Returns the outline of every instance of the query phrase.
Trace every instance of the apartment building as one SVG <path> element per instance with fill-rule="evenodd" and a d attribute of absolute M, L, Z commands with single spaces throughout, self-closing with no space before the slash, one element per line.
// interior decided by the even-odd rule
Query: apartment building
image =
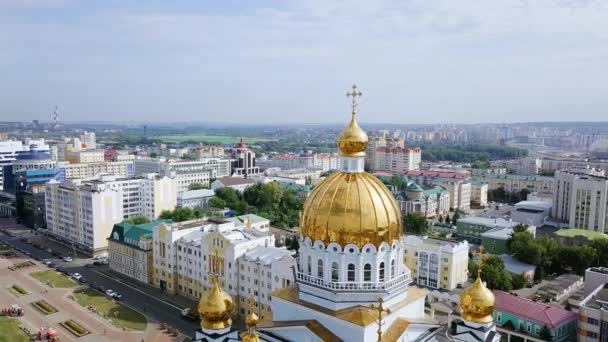
<path fill-rule="evenodd" d="M 123 178 L 112 175 L 101 175 L 92 178 L 67 181 L 62 183 L 55 181 L 47 183 L 45 194 L 47 228 L 49 233 L 65 241 L 75 243 L 87 252 L 97 253 L 107 249 L 107 238 L 112 230 L 114 224 L 133 216 L 144 216 L 151 220 L 156 219 L 163 210 L 173 210 L 176 205 L 176 195 L 175 186 L 172 179 L 154 174 L 149 174 L 144 177 L 132 178 Z"/>
<path fill-rule="evenodd" d="M 108 239 L 108 256 L 110 269 L 136 280 L 148 284 L 153 284 L 153 273 L 152 238 L 154 229 L 166 221 L 161 220 L 157 220 L 148 223 L 136 225 L 129 224 L 125 221 L 114 225 L 112 232 Z"/>
<path fill-rule="evenodd" d="M 462 181 L 447 181 L 440 184 L 448 190 L 449 196 L 449 206 L 451 210 L 458 210 L 464 212 L 469 212 L 471 203 L 471 183 Z"/>
<path fill-rule="evenodd" d="M 178 192 L 187 191 L 192 184 L 201 184 L 209 187 L 211 179 L 225 177 L 230 175 L 230 160 L 215 158 L 206 158 L 199 160 L 190 161 L 171 159 L 157 158 L 143 158 L 134 160 L 135 175 L 138 175 L 152 172 L 174 177 L 176 182 Z"/>
<path fill-rule="evenodd" d="M 478 208 L 482 208 L 488 206 L 488 201 L 487 197 L 488 193 L 488 184 L 483 182 L 477 181 L 471 181 L 471 188 L 470 201 L 471 205 L 473 205 Z"/>
<path fill-rule="evenodd" d="M 461 241 L 442 239 L 427 238 L 414 235 L 406 235 L 404 238 L 405 247 L 404 257 L 406 266 L 410 269 L 412 277 L 419 285 L 436 289 L 446 290 L 450 291 L 463 284 L 467 281 L 468 277 L 469 246 L 467 241 Z"/>
<path fill-rule="evenodd" d="M 249 298 L 255 297 L 258 303 L 259 314 L 270 318 L 270 294 L 275 290 L 293 282 L 293 273 L 291 269 L 295 262 L 290 252 L 283 248 L 274 247 L 274 238 L 272 234 L 242 225 L 236 225 L 234 221 L 222 220 L 196 220 L 186 222 L 161 225 L 153 234 L 153 250 L 155 270 L 153 284 L 169 292 L 196 299 L 212 286 L 210 274 L 213 265 L 221 265 L 218 271 L 222 288 L 236 299 L 236 312 L 245 316 Z"/>
<path fill-rule="evenodd" d="M 68 151 L 65 152 L 65 160 L 71 163 L 77 164 L 82 163 L 93 163 L 104 162 L 105 160 L 104 154 L 104 150 L 100 149 L 86 149 L 88 150 Z"/>
<path fill-rule="evenodd" d="M 495 190 L 499 188 L 503 188 L 508 192 L 518 192 L 524 189 L 526 189 L 531 192 L 552 193 L 554 192 L 555 179 L 553 177 L 537 176 L 529 176 L 505 174 L 500 174 L 488 173 L 483 175 L 480 180 L 488 184 L 488 190 Z"/>
<path fill-rule="evenodd" d="M 492 163 L 492 166 L 508 169 L 507 170 L 509 173 L 519 175 L 535 175 L 539 173 L 541 168 L 541 159 L 535 158 L 521 158 L 523 159 L 505 160 L 497 161 Z"/>
<path fill-rule="evenodd" d="M 571 228 L 584 229 L 604 233 L 608 233 L 608 178 L 604 176 L 604 172 L 599 170 L 591 169 L 572 169 L 568 170 L 557 171 L 555 176 L 556 182 L 556 188 L 553 197 L 553 214 L 554 218 L 568 223 Z"/>
<path fill-rule="evenodd" d="M 115 161 L 113 162 L 109 161 L 85 163 L 77 163 L 73 164 L 66 162 L 58 162 L 56 167 L 60 170 L 63 179 L 77 179 L 93 177 L 99 174 L 110 174 L 125 177 L 130 177 L 134 176 L 134 172 L 133 161 L 129 160 L 123 161 Z"/>
<path fill-rule="evenodd" d="M 395 147 L 380 147 L 376 149 L 375 154 L 374 170 L 381 171 L 385 171 L 397 173 L 401 173 L 405 171 L 414 170 L 419 170 L 421 159 L 421 148 Z"/>

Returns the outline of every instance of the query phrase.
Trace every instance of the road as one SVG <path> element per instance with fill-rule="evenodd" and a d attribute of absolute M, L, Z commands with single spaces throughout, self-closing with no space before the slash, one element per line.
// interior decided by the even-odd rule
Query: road
<path fill-rule="evenodd" d="M 87 261 L 92 261 L 89 259 L 79 259 L 72 262 L 65 262 L 45 250 L 37 248 L 23 241 L 18 237 L 13 237 L 0 232 L 0 240 L 11 246 L 20 252 L 40 260 L 48 259 L 54 263 L 59 267 L 63 267 L 72 273 L 77 272 L 84 276 L 87 280 L 88 284 L 96 283 L 102 285 L 107 289 L 111 289 L 123 295 L 123 303 L 132 308 L 159 322 L 163 322 L 177 329 L 183 334 L 190 337 L 199 326 L 197 322 L 188 321 L 183 319 L 180 314 L 180 308 L 170 303 L 161 300 L 139 289 L 132 284 L 126 284 L 99 271 L 94 268 L 89 268 L 84 266 Z"/>

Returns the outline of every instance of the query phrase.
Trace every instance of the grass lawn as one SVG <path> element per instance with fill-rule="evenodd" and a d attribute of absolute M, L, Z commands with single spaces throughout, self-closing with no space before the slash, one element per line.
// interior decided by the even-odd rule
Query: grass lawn
<path fill-rule="evenodd" d="M 17 320 L 0 317 L 0 342 L 29 342 L 30 338 L 19 328 L 19 323 Z"/>
<path fill-rule="evenodd" d="M 72 279 L 64 275 L 53 270 L 46 271 L 30 273 L 32 277 L 46 284 L 48 282 L 55 288 L 70 288 L 78 286 L 78 283 Z"/>
<path fill-rule="evenodd" d="M 112 319 L 112 324 L 117 327 L 122 328 L 124 327 L 133 330 L 145 330 L 147 322 L 145 317 L 141 314 L 119 303 L 113 301 L 106 296 L 94 290 L 86 288 L 74 291 L 73 296 L 80 305 L 84 307 L 91 305 L 95 307 L 100 315 L 105 316 Z"/>
<path fill-rule="evenodd" d="M 185 135 L 171 135 L 159 136 L 158 138 L 168 143 L 180 143 L 186 141 L 190 141 L 220 144 L 232 144 L 236 143 L 240 141 L 240 137 L 234 136 L 211 135 L 197 134 L 189 134 Z M 244 137 L 243 141 L 248 144 L 252 144 L 258 141 L 266 141 L 269 139 L 259 138 Z"/>

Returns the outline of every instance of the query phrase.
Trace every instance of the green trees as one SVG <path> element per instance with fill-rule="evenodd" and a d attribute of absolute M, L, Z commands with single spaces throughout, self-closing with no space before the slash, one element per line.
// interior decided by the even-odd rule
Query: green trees
<path fill-rule="evenodd" d="M 522 261 L 537 266 L 537 276 L 542 278 L 546 274 L 551 273 L 555 273 L 559 274 L 567 272 L 573 272 L 579 274 L 583 274 L 585 269 L 592 266 L 602 264 L 599 262 L 605 262 L 608 255 L 606 248 L 608 245 L 608 238 L 605 242 L 600 239 L 590 246 L 568 246 L 560 245 L 556 240 L 543 236 L 535 239 L 532 234 L 526 231 L 518 231 L 513 234 L 510 243 L 510 249 L 513 256 Z"/>
<path fill-rule="evenodd" d="M 299 215 L 303 202 L 294 191 L 288 190 L 279 184 L 274 182 L 265 184 L 256 184 L 248 188 L 242 193 L 227 187 L 221 188 L 216 190 L 216 197 L 209 201 L 209 205 L 216 207 L 228 207 L 235 211 L 237 215 L 249 213 L 256 214 L 269 219 L 273 225 L 280 227 L 287 228 L 293 227 L 298 225 Z"/>
<path fill-rule="evenodd" d="M 168 210 L 163 210 L 158 218 L 163 219 L 171 220 L 175 222 L 181 222 L 194 219 L 199 218 L 205 217 L 205 212 L 201 209 L 181 208 L 177 208 L 172 211 Z"/>
<path fill-rule="evenodd" d="M 127 223 L 131 224 L 136 225 L 148 223 L 151 221 L 146 217 L 144 216 L 133 216 L 127 219 Z"/>
<path fill-rule="evenodd" d="M 469 162 L 479 164 L 476 166 L 484 165 L 481 163 L 486 163 L 491 160 L 504 159 L 513 159 L 527 157 L 528 151 L 524 149 L 512 147 L 495 145 L 481 144 L 452 145 L 434 144 L 426 144 L 421 146 L 423 160 L 432 161 L 442 161 Z"/>
<path fill-rule="evenodd" d="M 496 189 L 488 191 L 488 201 L 493 202 L 493 201 L 505 203 L 516 203 L 525 200 L 530 191 L 527 189 L 523 189 L 517 192 L 506 192 L 504 188 L 502 187 Z"/>
<path fill-rule="evenodd" d="M 409 213 L 403 217 L 404 232 L 413 234 L 422 235 L 426 234 L 428 230 L 428 223 L 426 219 L 423 215 L 415 213 Z"/>
<path fill-rule="evenodd" d="M 481 277 L 489 289 L 509 291 L 513 288 L 511 276 L 505 268 L 504 263 L 500 257 L 492 255 L 483 258 L 483 263 Z M 478 265 L 470 258 L 469 265 L 469 273 L 475 277 L 477 276 Z"/>
<path fill-rule="evenodd" d="M 200 183 L 191 183 L 188 187 L 189 190 L 194 190 L 207 189 L 207 187 Z"/>

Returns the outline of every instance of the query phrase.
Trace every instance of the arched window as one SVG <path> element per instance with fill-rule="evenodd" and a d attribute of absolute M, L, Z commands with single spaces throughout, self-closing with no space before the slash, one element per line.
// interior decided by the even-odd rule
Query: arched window
<path fill-rule="evenodd" d="M 364 281 L 371 281 L 371 263 L 370 265 L 369 263 L 364 265 Z"/>
<path fill-rule="evenodd" d="M 332 265 L 332 269 L 331 278 L 333 282 L 337 282 L 339 279 L 339 275 L 338 264 L 337 262 L 333 262 Z"/>
<path fill-rule="evenodd" d="M 307 271 L 308 275 L 311 275 L 312 273 L 312 260 L 311 256 L 308 256 L 307 261 Z"/>
<path fill-rule="evenodd" d="M 320 259 L 318 259 L 317 268 L 318 268 L 317 273 L 317 277 L 319 278 L 323 278 L 323 261 Z"/>
<path fill-rule="evenodd" d="M 347 270 L 347 280 L 350 281 L 355 281 L 355 265 L 351 263 L 351 264 L 348 265 Z"/>
<path fill-rule="evenodd" d="M 391 260 L 391 272 L 390 277 L 393 278 L 396 276 L 395 264 L 395 260 L 393 260 L 395 259 Z"/>
<path fill-rule="evenodd" d="M 381 262 L 379 266 L 379 281 L 385 281 L 385 263 L 383 262 Z"/>

